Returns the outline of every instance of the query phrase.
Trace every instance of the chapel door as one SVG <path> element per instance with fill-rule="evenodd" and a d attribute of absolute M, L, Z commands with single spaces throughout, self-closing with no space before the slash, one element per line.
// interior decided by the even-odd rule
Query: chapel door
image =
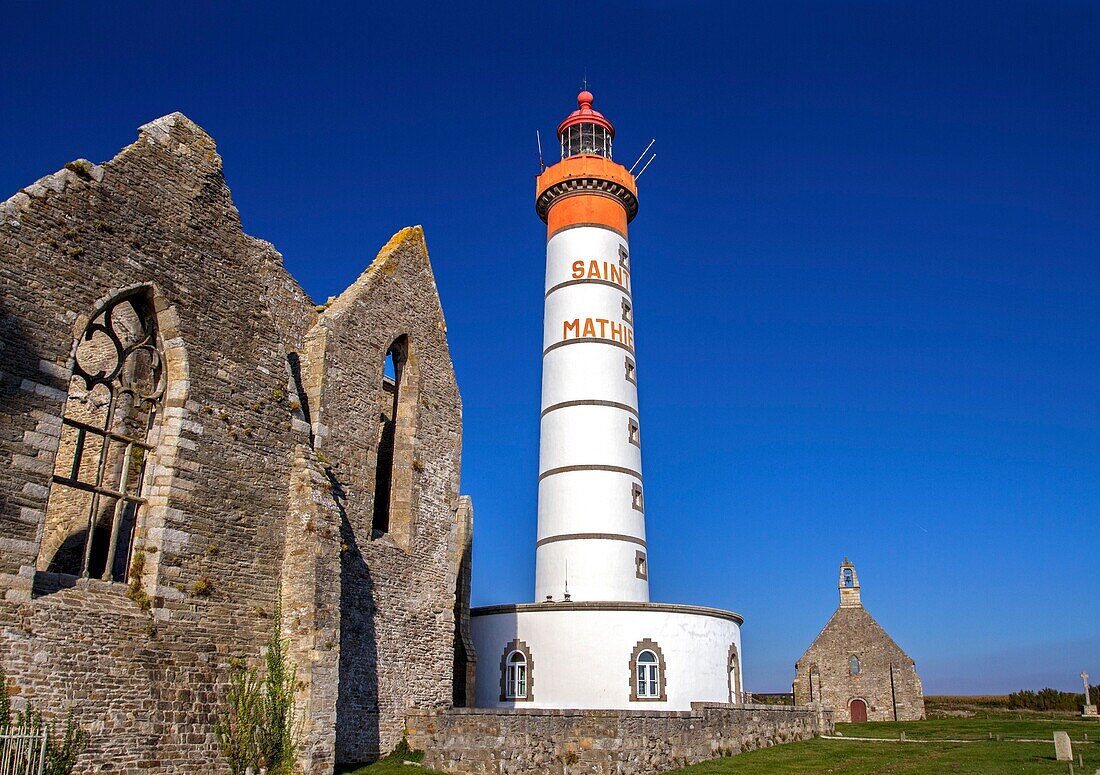
<path fill-rule="evenodd" d="M 855 723 L 867 722 L 867 707 L 865 702 L 860 699 L 853 699 L 850 704 L 850 711 L 851 721 Z"/>

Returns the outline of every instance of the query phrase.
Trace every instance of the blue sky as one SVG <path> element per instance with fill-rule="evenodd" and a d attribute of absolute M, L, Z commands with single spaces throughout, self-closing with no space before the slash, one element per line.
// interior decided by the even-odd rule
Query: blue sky
<path fill-rule="evenodd" d="M 641 181 L 641 209 L 631 231 L 653 599 L 713 605 L 742 612 L 747 689 L 789 689 L 795 661 L 835 608 L 837 565 L 846 554 L 858 565 L 866 605 L 916 661 L 929 693 L 996 692 L 1049 685 L 1072 690 L 1082 668 L 1100 678 L 1100 618 L 1096 614 L 1100 478 L 1100 5 L 1082 2 L 907 2 L 611 3 L 566 1 L 534 4 L 162 4 L 9 3 L 0 58 L 0 188 L 5 196 L 76 157 L 107 160 L 152 118 L 180 109 L 215 136 L 248 233 L 273 241 L 296 277 L 318 302 L 348 286 L 392 233 L 408 223 L 425 225 L 465 407 L 463 488 L 476 502 L 474 604 L 531 600 L 533 579 L 544 230 L 533 209 L 536 128 L 545 140 L 570 109 L 585 70 L 597 105 L 617 125 L 616 158 L 629 165 L 653 136 L 658 157 Z"/>

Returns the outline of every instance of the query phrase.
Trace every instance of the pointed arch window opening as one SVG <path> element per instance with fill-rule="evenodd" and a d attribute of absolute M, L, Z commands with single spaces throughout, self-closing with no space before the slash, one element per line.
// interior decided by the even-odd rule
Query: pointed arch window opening
<path fill-rule="evenodd" d="M 373 508 L 371 528 L 372 539 L 387 536 L 404 549 L 410 550 L 414 542 L 418 476 L 424 465 L 416 456 L 416 437 L 420 384 L 419 368 L 414 345 L 408 334 L 402 334 L 392 341 L 383 360 L 378 409 L 379 413 Z"/>
<path fill-rule="evenodd" d="M 375 535 L 389 533 L 395 439 L 398 414 L 401 373 L 404 367 L 406 348 L 403 341 L 404 337 L 400 337 L 391 344 L 386 353 L 383 366 L 382 391 L 382 403 L 380 415 L 377 465 L 372 530 Z"/>
<path fill-rule="evenodd" d="M 39 569 L 107 581 L 127 581 L 139 510 L 148 501 L 142 493 L 148 461 L 154 447 L 149 438 L 159 418 L 166 389 L 165 362 L 154 311 L 146 288 L 117 297 L 94 316 L 75 344 L 72 375 L 62 420 L 62 431 L 51 484 Z"/>

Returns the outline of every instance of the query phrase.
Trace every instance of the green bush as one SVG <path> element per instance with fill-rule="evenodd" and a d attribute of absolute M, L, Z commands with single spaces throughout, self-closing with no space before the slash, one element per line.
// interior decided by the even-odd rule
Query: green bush
<path fill-rule="evenodd" d="M 255 668 L 248 668 L 240 659 L 231 662 L 226 704 L 215 727 L 215 733 L 223 755 L 233 775 L 243 775 L 250 767 L 255 771 L 265 768 L 269 775 L 288 775 L 293 772 L 299 736 L 299 726 L 295 718 L 294 695 L 297 681 L 296 668 L 286 652 L 288 642 L 281 638 L 281 609 L 277 604 L 273 618 L 273 630 L 265 649 L 265 669 L 262 676 Z"/>
<path fill-rule="evenodd" d="M 1083 703 L 1084 696 L 1083 692 L 1065 692 L 1049 688 L 1045 688 L 1037 692 L 1029 690 L 1024 690 L 1010 694 L 1008 700 L 1008 707 L 1044 711 L 1064 711 L 1075 712 L 1080 710 Z M 1100 686 L 1090 686 L 1090 692 L 1091 704 L 1096 704 L 1100 698 Z"/>

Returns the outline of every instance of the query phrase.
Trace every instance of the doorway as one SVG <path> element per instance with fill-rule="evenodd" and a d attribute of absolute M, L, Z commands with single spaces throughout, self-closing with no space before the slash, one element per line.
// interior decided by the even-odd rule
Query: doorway
<path fill-rule="evenodd" d="M 850 715 L 852 723 L 859 723 L 867 721 L 867 707 L 865 702 L 860 699 L 853 699 L 850 703 Z"/>

